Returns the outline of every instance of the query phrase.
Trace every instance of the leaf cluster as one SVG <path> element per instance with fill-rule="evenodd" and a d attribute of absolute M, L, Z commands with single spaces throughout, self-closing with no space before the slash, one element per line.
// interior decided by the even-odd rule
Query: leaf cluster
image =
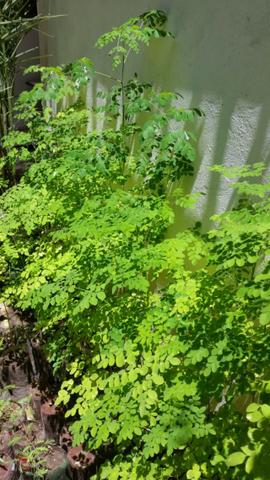
<path fill-rule="evenodd" d="M 119 27 L 115 27 L 109 32 L 101 36 L 98 40 L 96 44 L 99 49 L 111 44 L 115 44 L 108 53 L 112 58 L 112 64 L 114 69 L 120 66 L 123 60 L 125 64 L 131 52 L 138 54 L 140 50 L 140 44 L 148 46 L 152 38 L 160 38 L 168 36 L 172 36 L 172 34 L 163 28 L 167 18 L 166 14 L 160 10 L 151 10 L 137 17 L 133 17 Z"/>

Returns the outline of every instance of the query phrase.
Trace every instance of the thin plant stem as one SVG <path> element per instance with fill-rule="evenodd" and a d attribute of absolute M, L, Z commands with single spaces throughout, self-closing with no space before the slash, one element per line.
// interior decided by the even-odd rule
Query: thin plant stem
<path fill-rule="evenodd" d="M 122 114 L 122 118 L 121 127 L 123 128 L 125 125 L 125 101 L 124 82 L 125 64 L 125 59 L 124 54 L 122 58 L 121 73 L 121 102 Z"/>
<path fill-rule="evenodd" d="M 121 83 L 121 80 L 117 79 L 117 78 L 112 76 L 108 74 L 102 73 L 104 72 L 95 71 L 95 73 L 99 75 L 110 79 L 116 82 Z"/>

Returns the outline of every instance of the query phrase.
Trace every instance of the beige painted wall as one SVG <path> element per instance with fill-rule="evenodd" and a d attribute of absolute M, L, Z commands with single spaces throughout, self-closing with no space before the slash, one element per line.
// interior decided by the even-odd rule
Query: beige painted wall
<path fill-rule="evenodd" d="M 195 215 L 205 221 L 210 215 L 227 207 L 231 201 L 231 191 L 226 182 L 216 174 L 209 172 L 208 167 L 213 164 L 220 163 L 229 165 L 249 163 L 260 161 L 270 162 L 270 64 L 269 60 L 270 46 L 270 0 L 73 0 L 39 0 L 39 7 L 42 12 L 56 14 L 62 13 L 68 15 L 60 19 L 51 20 L 46 27 L 49 35 L 41 38 L 41 54 L 50 53 L 49 64 L 69 62 L 81 56 L 88 56 L 95 61 L 97 69 L 109 72 L 109 64 L 103 53 L 96 51 L 93 46 L 98 36 L 131 17 L 153 8 L 159 8 L 168 12 L 168 27 L 176 36 L 175 40 L 169 39 L 158 41 L 131 64 L 131 72 L 137 71 L 142 79 L 153 81 L 159 88 L 176 90 L 184 95 L 184 105 L 198 106 L 205 112 L 205 119 L 197 124 L 196 131 L 198 138 L 198 154 L 195 176 L 186 182 L 187 188 L 194 191 L 204 191 L 207 195 L 202 198 Z M 92 94 L 93 85 L 89 90 L 89 99 Z"/>

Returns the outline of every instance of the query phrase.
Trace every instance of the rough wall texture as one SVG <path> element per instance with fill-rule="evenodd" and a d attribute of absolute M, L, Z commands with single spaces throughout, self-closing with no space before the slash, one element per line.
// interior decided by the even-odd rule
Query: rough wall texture
<path fill-rule="evenodd" d="M 209 216 L 228 207 L 231 202 L 231 191 L 227 183 L 216 174 L 209 172 L 208 167 L 213 164 L 222 163 L 228 165 L 251 163 L 259 161 L 270 162 L 270 97 L 269 92 L 270 64 L 268 60 L 270 49 L 270 0 L 247 0 L 243 1 L 225 0 L 148 0 L 39 0 L 40 11 L 68 15 L 60 19 L 50 21 L 46 28 L 50 36 L 41 38 L 42 53 L 50 52 L 49 63 L 53 64 L 69 62 L 80 56 L 88 56 L 95 61 L 96 68 L 103 71 L 109 71 L 109 64 L 104 55 L 94 50 L 93 46 L 98 36 L 131 17 L 153 8 L 160 8 L 168 12 L 168 27 L 175 35 L 175 40 L 168 39 L 157 42 L 140 57 L 136 58 L 130 68 L 132 72 L 136 71 L 143 79 L 153 81 L 159 88 L 179 91 L 183 94 L 185 106 L 198 106 L 205 112 L 205 119 L 198 122 L 196 129 L 198 140 L 198 155 L 195 176 L 185 183 L 189 190 L 206 192 L 194 214 L 206 223 Z M 89 92 L 90 98 L 96 86 L 91 85 Z"/>

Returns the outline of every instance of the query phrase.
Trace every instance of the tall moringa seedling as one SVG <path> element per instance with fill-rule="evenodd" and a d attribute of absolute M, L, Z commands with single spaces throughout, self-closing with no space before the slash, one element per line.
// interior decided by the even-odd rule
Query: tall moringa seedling
<path fill-rule="evenodd" d="M 118 120 L 118 125 L 128 142 L 131 158 L 135 150 L 134 158 L 136 165 L 134 172 L 142 177 L 146 186 L 154 189 L 158 183 L 160 189 L 163 179 L 168 186 L 168 181 L 173 182 L 184 175 L 190 175 L 193 171 L 194 151 L 190 143 L 192 135 L 183 129 L 183 123 L 194 119 L 197 115 L 201 116 L 202 112 L 197 108 L 185 109 L 178 106 L 181 95 L 171 92 L 159 91 L 149 83 L 140 82 L 136 74 L 132 78 L 126 79 L 125 70 L 128 59 L 132 53 L 138 54 L 143 46 L 149 46 L 151 40 L 169 37 L 173 38 L 172 33 L 166 30 L 165 26 L 167 19 L 165 12 L 158 10 L 152 10 L 130 20 L 100 37 L 96 44 L 98 48 L 111 47 L 108 53 L 112 60 L 112 69 L 119 72 L 119 77 L 113 87 L 107 93 L 99 95 L 105 99 L 105 105 L 100 107 L 95 110 L 107 113 L 107 119 Z M 171 125 L 172 121 L 181 127 L 176 127 L 172 130 Z M 111 77 L 114 81 L 116 77 Z"/>
<path fill-rule="evenodd" d="M 120 111 L 121 115 L 121 125 L 124 126 L 127 120 L 126 116 L 125 101 L 127 86 L 125 83 L 125 67 L 131 53 L 139 54 L 141 45 L 149 45 L 151 39 L 169 36 L 173 35 L 163 28 L 167 20 L 166 14 L 160 10 L 152 10 L 141 15 L 130 19 L 125 23 L 115 28 L 110 32 L 106 33 L 99 38 L 96 44 L 97 48 L 102 48 L 112 44 L 109 54 L 112 58 L 112 64 L 113 70 L 120 68 L 119 89 L 119 94 L 121 103 L 121 107 Z"/>

